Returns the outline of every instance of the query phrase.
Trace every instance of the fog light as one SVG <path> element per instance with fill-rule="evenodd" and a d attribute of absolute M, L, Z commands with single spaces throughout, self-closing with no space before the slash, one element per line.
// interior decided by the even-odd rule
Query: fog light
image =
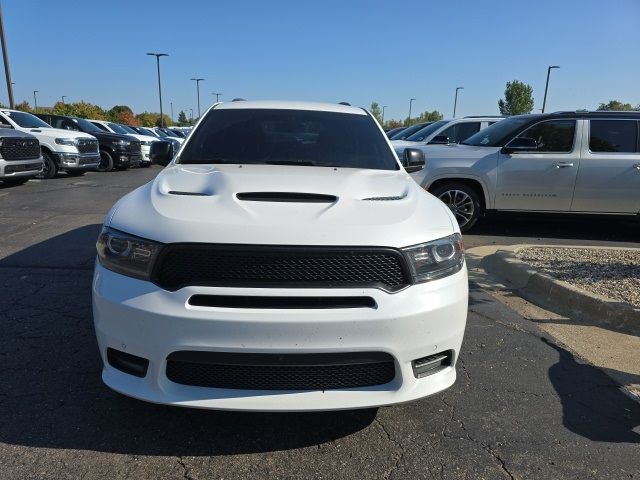
<path fill-rule="evenodd" d="M 450 350 L 421 358 L 412 361 L 412 365 L 414 376 L 417 378 L 422 378 L 437 372 L 448 366 L 451 366 L 453 362 L 453 350 Z"/>
<path fill-rule="evenodd" d="M 123 162 L 128 162 L 128 157 L 126 156 L 120 156 L 120 161 Z"/>
<path fill-rule="evenodd" d="M 149 361 L 150 360 L 127 353 L 115 349 L 109 348 L 107 350 L 107 359 L 109 364 L 113 367 L 125 373 L 139 377 L 144 377 L 147 372 Z"/>

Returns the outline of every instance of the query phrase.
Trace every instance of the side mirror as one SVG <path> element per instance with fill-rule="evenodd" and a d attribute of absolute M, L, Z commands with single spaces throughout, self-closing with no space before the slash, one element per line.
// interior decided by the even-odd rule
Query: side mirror
<path fill-rule="evenodd" d="M 527 137 L 517 137 L 511 141 L 501 149 L 502 153 L 508 154 L 525 152 L 536 151 L 538 148 L 537 142 L 535 139 Z"/>
<path fill-rule="evenodd" d="M 450 140 L 448 136 L 444 135 L 437 135 L 428 143 L 431 144 L 449 144 Z"/>
<path fill-rule="evenodd" d="M 420 170 L 424 167 L 425 163 L 425 158 L 423 150 L 412 148 L 408 148 L 404 150 L 402 164 L 406 171 L 409 173 L 415 172 Z"/>
<path fill-rule="evenodd" d="M 150 149 L 150 157 L 152 164 L 155 164 L 163 166 L 167 166 L 171 162 L 172 158 L 172 146 L 170 142 L 164 141 L 156 141 L 151 144 Z"/>

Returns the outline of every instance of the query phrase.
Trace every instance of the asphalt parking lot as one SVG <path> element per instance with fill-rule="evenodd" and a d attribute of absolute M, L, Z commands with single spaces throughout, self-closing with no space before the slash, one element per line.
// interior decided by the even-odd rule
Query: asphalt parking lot
<path fill-rule="evenodd" d="M 92 173 L 75 179 L 64 175 L 49 181 L 31 181 L 22 187 L 0 187 L 0 478 L 155 478 L 159 479 L 334 478 L 556 479 L 561 478 L 640 478 L 640 405 L 621 392 L 606 373 L 582 361 L 548 335 L 478 287 L 472 286 L 467 330 L 455 386 L 441 394 L 417 402 L 374 410 L 304 414 L 275 414 L 204 411 L 164 407 L 132 400 L 108 390 L 100 381 L 100 363 L 92 327 L 90 287 L 95 242 L 104 214 L 120 196 L 151 179 L 159 169 L 155 167 L 106 174 Z M 465 241 L 467 247 L 496 244 L 540 243 L 640 245 L 640 224 L 624 220 L 509 216 L 487 218 Z"/>

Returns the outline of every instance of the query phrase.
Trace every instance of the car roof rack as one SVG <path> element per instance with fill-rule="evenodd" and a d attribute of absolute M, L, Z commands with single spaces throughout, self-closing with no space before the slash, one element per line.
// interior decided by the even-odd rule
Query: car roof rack
<path fill-rule="evenodd" d="M 233 101 L 231 102 L 247 101 L 243 98 L 238 97 L 231 100 Z"/>
<path fill-rule="evenodd" d="M 344 102 L 339 102 L 339 105 L 351 106 L 351 104 L 347 102 L 343 101 Z"/>
<path fill-rule="evenodd" d="M 462 118 L 505 118 L 505 116 L 503 115 L 469 115 Z"/>

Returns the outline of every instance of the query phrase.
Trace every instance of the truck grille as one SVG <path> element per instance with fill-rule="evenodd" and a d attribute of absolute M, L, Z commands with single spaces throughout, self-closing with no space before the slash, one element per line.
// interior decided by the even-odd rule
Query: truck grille
<path fill-rule="evenodd" d="M 89 139 L 79 139 L 77 142 L 77 146 L 79 153 L 98 153 L 98 141 Z"/>
<path fill-rule="evenodd" d="M 0 153 L 3 159 L 8 161 L 34 159 L 40 158 L 40 148 L 38 140 L 33 138 L 7 138 L 1 140 Z"/>
<path fill-rule="evenodd" d="M 395 364 L 392 356 L 386 353 L 376 352 L 321 354 L 256 354 L 186 351 L 172 353 L 167 359 L 166 374 L 170 381 L 185 385 L 213 388 L 252 390 L 325 390 L 355 388 L 381 385 L 391 382 L 395 376 Z"/>
<path fill-rule="evenodd" d="M 392 291 L 396 291 L 410 284 L 410 275 L 403 255 L 395 249 L 376 247 L 328 247 L 239 245 L 199 244 L 174 244 L 163 247 L 152 275 L 152 281 L 166 290 L 176 290 L 185 286 L 287 287 L 294 288 L 324 287 L 329 288 L 372 287 Z"/>
<path fill-rule="evenodd" d="M 141 154 L 141 142 L 133 141 L 132 140 L 129 147 L 129 151 L 132 153 L 137 154 Z"/>

